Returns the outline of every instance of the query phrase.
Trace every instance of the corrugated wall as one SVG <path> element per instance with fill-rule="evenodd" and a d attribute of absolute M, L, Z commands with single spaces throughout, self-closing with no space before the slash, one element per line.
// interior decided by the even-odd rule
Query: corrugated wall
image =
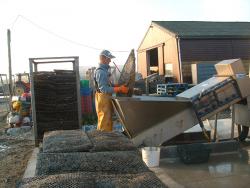
<path fill-rule="evenodd" d="M 181 57 L 182 61 L 187 61 L 185 62 L 192 61 L 212 61 L 226 59 L 231 59 L 232 57 L 232 41 L 230 40 L 221 40 L 211 39 L 207 40 L 203 39 L 204 40 L 185 39 L 181 39 L 180 41 Z"/>
<path fill-rule="evenodd" d="M 245 59 L 250 59 L 250 39 L 239 40 L 238 38 L 238 40 L 234 39 L 236 40 L 232 40 L 233 48 L 233 57 L 239 57 L 244 60 L 244 59 L 247 60 Z"/>
<path fill-rule="evenodd" d="M 250 59 L 250 39 L 181 39 L 180 43 L 181 53 L 181 57 L 182 61 L 214 61 L 226 59 L 239 58 L 246 59 Z"/>
<path fill-rule="evenodd" d="M 249 69 L 250 51 L 250 39 L 181 39 L 180 43 L 182 64 L 183 80 L 185 82 L 190 82 L 191 68 L 191 63 L 195 61 L 197 62 L 208 61 L 216 61 L 218 62 L 225 59 L 241 58 L 245 67 L 247 74 Z"/>

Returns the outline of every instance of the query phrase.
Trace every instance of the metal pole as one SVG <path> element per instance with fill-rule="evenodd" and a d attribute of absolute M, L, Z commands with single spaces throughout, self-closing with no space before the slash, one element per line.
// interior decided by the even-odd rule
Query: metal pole
<path fill-rule="evenodd" d="M 146 94 L 147 97 L 149 94 L 149 83 L 148 76 L 145 80 L 145 84 Z"/>
<path fill-rule="evenodd" d="M 178 55 L 179 69 L 179 74 L 180 72 L 179 78 L 181 83 L 183 83 L 183 79 L 182 66 L 181 54 L 180 47 L 180 38 L 177 38 L 177 45 Z"/>
<path fill-rule="evenodd" d="M 231 112 L 232 110 L 231 114 L 232 112 L 232 117 L 231 130 L 231 139 L 234 139 L 234 135 L 235 121 L 235 109 L 233 104 L 231 110 L 232 108 Z"/>
<path fill-rule="evenodd" d="M 30 82 L 31 100 L 32 114 L 32 118 L 34 130 L 35 143 L 35 147 L 39 147 L 38 129 L 37 124 L 36 111 L 35 96 L 34 81 L 34 77 L 33 62 L 34 64 L 33 59 L 30 58 L 29 60 L 30 70 Z"/>
<path fill-rule="evenodd" d="M 75 71 L 76 79 L 76 86 L 77 94 L 78 110 L 78 119 L 79 127 L 81 130 L 82 120 L 81 104 L 80 88 L 80 83 L 79 68 L 79 57 L 75 57 L 75 60 L 73 62 L 73 70 Z"/>
<path fill-rule="evenodd" d="M 120 74 L 121 72 L 115 62 L 113 60 L 113 63 L 119 72 Z"/>
<path fill-rule="evenodd" d="M 218 117 L 218 113 L 216 113 L 215 116 L 214 131 L 213 140 L 214 142 L 217 141 L 217 131 Z"/>
<path fill-rule="evenodd" d="M 13 89 L 12 76 L 12 70 L 11 55 L 11 43 L 10 45 L 11 41 L 11 32 L 9 28 L 7 31 L 7 39 L 8 49 L 8 53 L 9 69 L 9 81 L 10 95 L 10 99 L 11 99 L 13 94 L 13 90 L 11 89 Z"/>

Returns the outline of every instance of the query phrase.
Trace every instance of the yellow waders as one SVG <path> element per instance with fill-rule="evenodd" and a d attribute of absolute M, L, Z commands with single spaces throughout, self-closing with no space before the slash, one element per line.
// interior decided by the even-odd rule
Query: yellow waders
<path fill-rule="evenodd" d="M 101 93 L 96 92 L 95 97 L 95 102 L 96 110 L 98 118 L 98 123 L 97 130 L 108 131 L 112 131 L 113 127 L 112 116 L 113 112 L 113 108 L 111 100 L 111 94 Z"/>

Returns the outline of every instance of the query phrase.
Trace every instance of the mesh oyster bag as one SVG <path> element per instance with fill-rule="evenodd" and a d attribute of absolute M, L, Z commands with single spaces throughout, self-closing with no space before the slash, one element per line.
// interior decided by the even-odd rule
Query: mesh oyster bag
<path fill-rule="evenodd" d="M 92 188 L 101 188 L 106 187 L 110 188 L 121 187 L 130 187 L 139 188 L 137 187 L 145 188 L 149 188 L 153 187 L 158 188 L 163 188 L 167 187 L 158 179 L 154 173 L 150 172 L 142 172 L 144 173 L 132 174 L 112 174 L 90 173 L 72 173 L 55 175 L 45 176 L 41 176 L 30 178 L 23 179 L 18 185 L 17 187 L 22 188 L 35 188 L 39 187 L 39 188 L 43 187 L 50 188 L 77 188 L 81 187 Z"/>
<path fill-rule="evenodd" d="M 43 143 L 43 152 L 46 153 L 61 153 L 74 152 L 78 152 L 89 151 L 93 146 L 86 133 L 80 130 L 58 130 L 56 131 L 47 132 L 44 134 Z"/>
<path fill-rule="evenodd" d="M 121 151 L 136 150 L 136 148 L 132 142 L 126 136 L 119 132 L 110 132 L 94 130 L 87 133 L 87 134 L 90 140 L 93 144 L 93 148 L 90 150 L 94 152 L 105 151 Z"/>
<path fill-rule="evenodd" d="M 86 152 L 64 153 L 38 153 L 37 158 L 36 175 L 48 175 L 64 173 L 77 172 L 83 171 L 84 172 L 97 172 L 121 174 L 124 173 L 136 173 L 149 171 L 149 170 L 141 158 L 138 151 L 117 151 L 115 152 L 98 152 L 94 153 Z"/>

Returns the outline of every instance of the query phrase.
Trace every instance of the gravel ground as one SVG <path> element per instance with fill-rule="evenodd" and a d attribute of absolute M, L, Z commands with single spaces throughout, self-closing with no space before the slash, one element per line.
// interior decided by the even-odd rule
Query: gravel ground
<path fill-rule="evenodd" d="M 6 123 L 0 122 L 0 187 L 3 188 L 9 188 L 16 187 L 16 182 L 21 179 L 23 175 L 27 165 L 27 163 L 32 153 L 34 146 L 34 141 L 30 138 L 32 138 L 32 134 L 31 133 L 23 135 L 18 137 L 14 137 L 8 136 L 5 134 L 5 130 L 7 127 Z"/>

